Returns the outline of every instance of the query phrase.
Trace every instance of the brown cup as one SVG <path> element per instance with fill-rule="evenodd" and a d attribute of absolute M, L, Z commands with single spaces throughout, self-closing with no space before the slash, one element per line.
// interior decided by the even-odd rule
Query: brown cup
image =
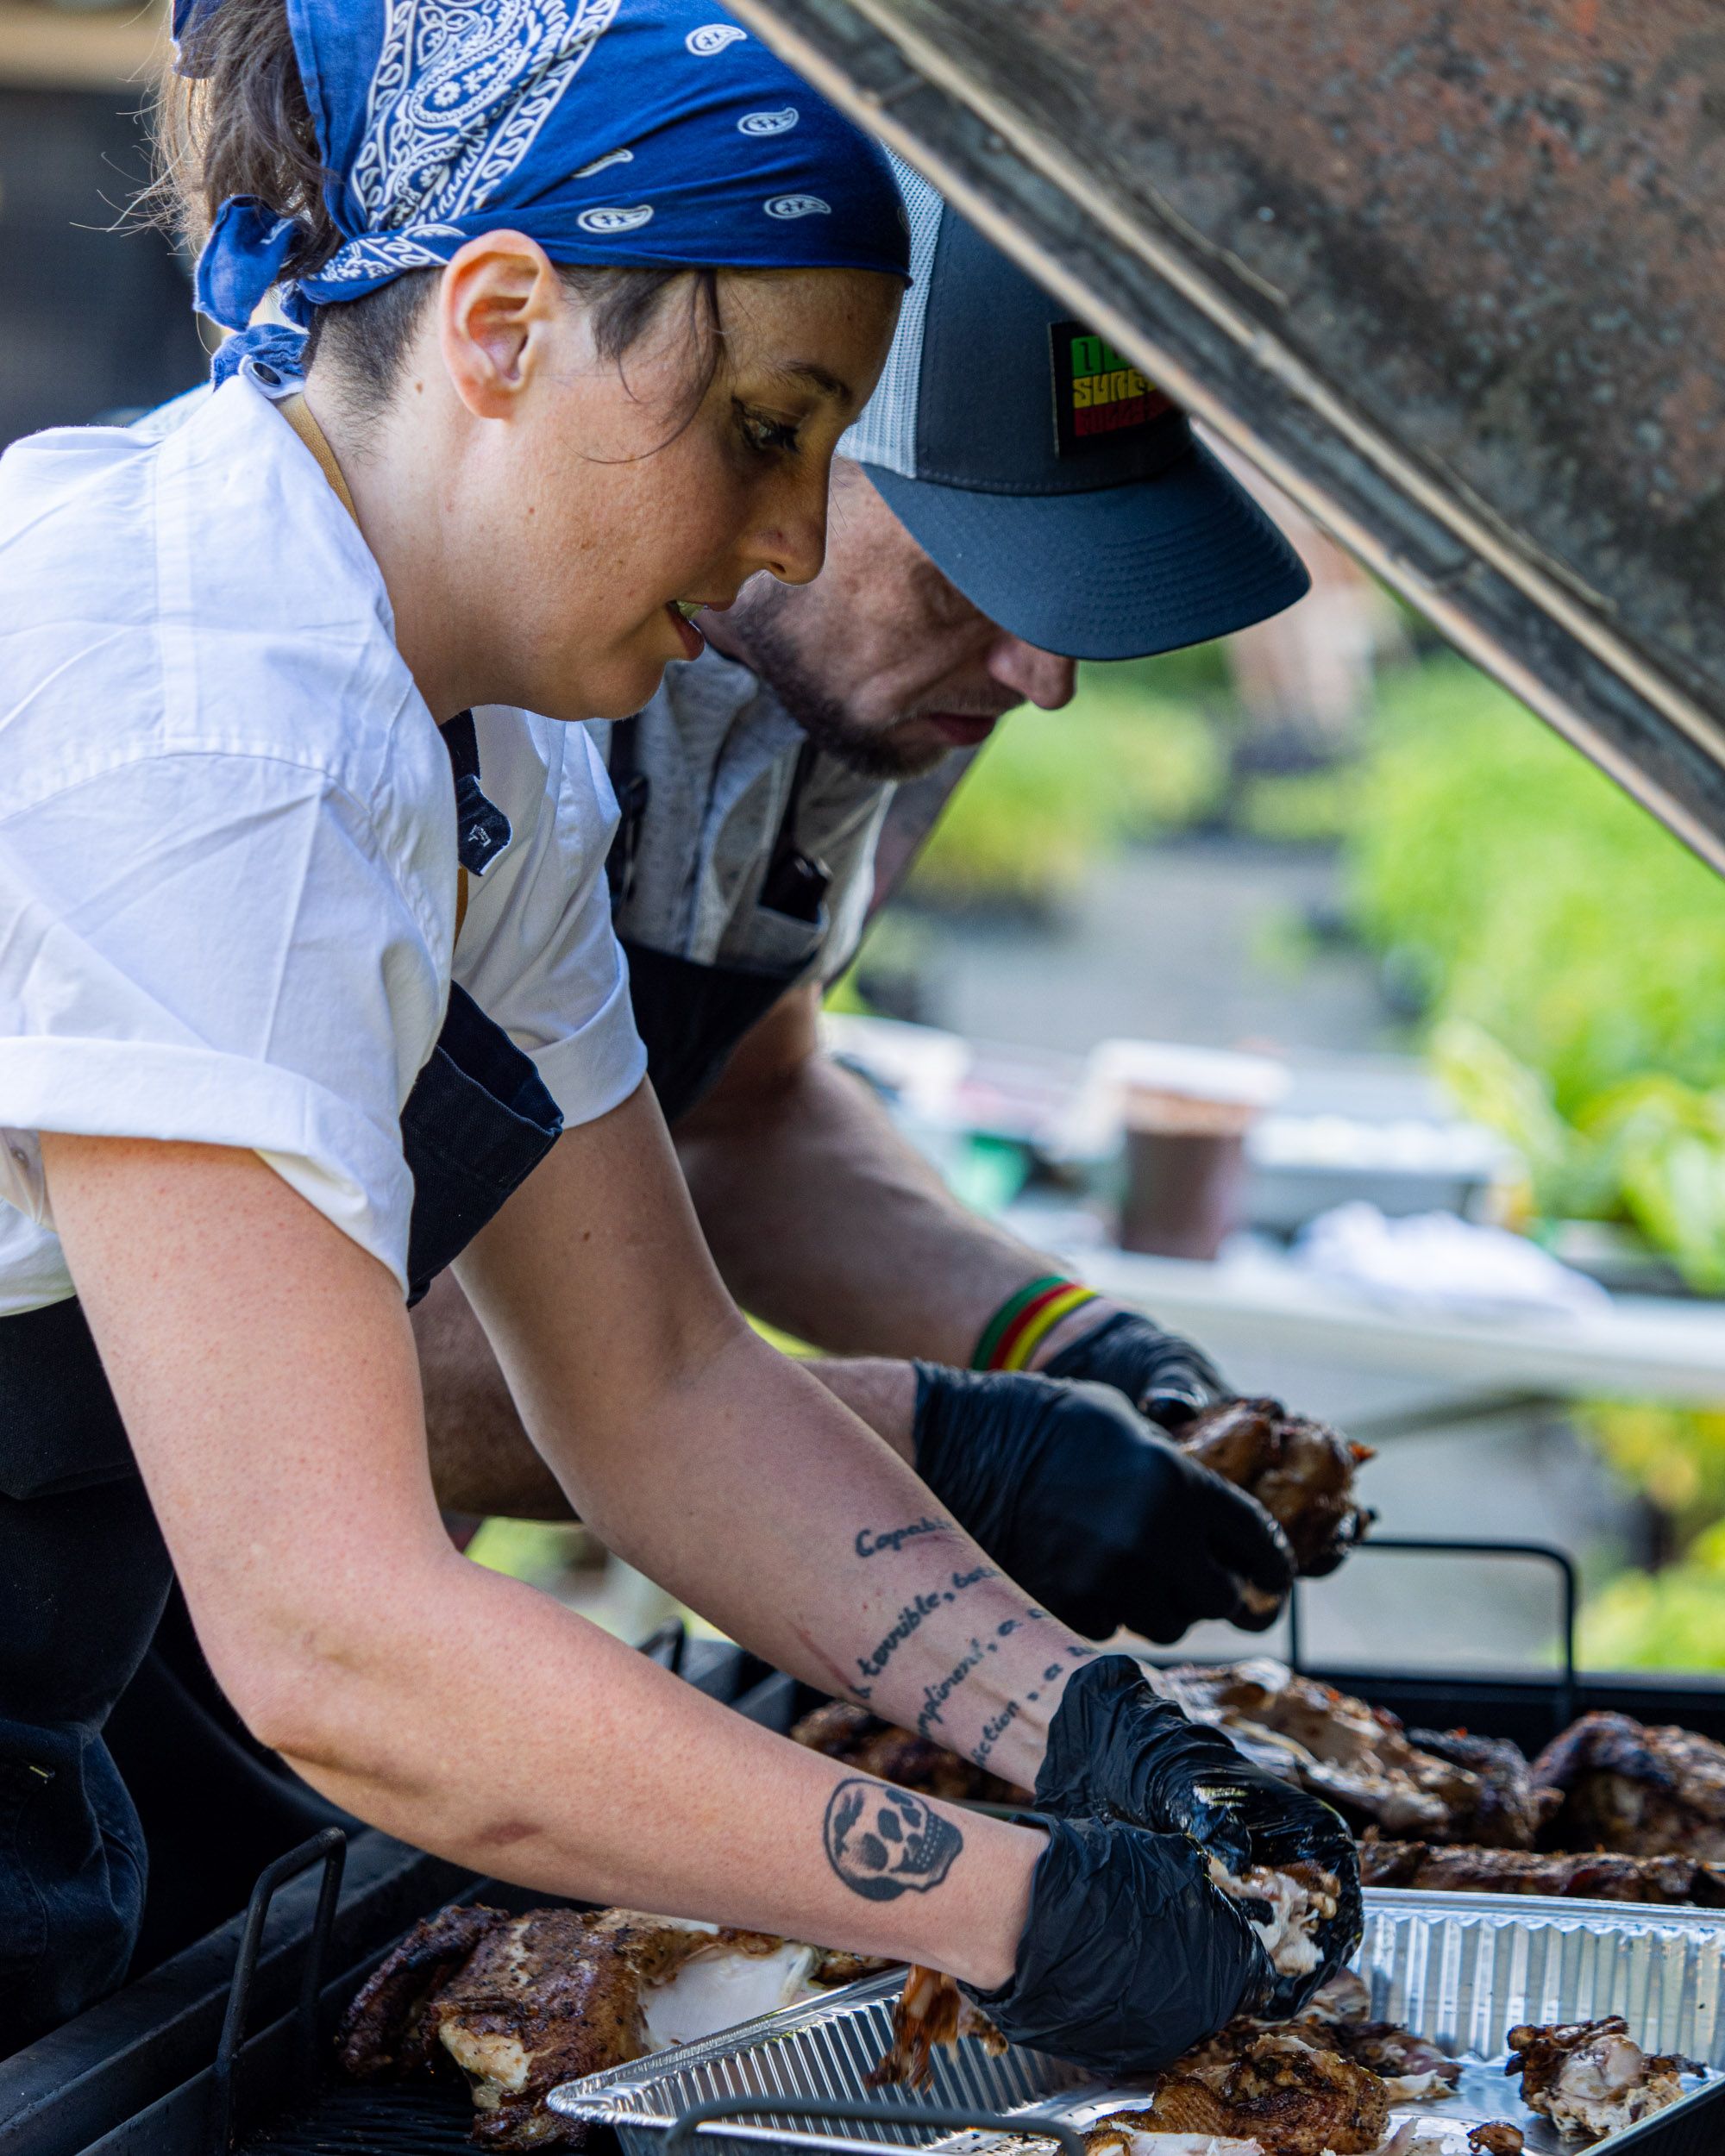
<path fill-rule="evenodd" d="M 1239 1222 L 1245 1176 L 1245 1135 L 1258 1110 L 1249 1104 L 1128 1086 L 1124 1106 L 1126 1176 L 1119 1238 L 1123 1249 L 1149 1254 L 1208 1261 L 1215 1258 L 1226 1237 Z"/>

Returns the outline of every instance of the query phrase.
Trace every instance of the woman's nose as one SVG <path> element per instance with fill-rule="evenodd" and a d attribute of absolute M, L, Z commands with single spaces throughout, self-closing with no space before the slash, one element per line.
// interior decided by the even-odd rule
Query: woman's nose
<path fill-rule="evenodd" d="M 1076 686 L 1076 661 L 1044 650 L 1013 636 L 1002 635 L 992 644 L 988 657 L 988 669 L 992 677 L 1037 706 L 1048 710 L 1062 708 L 1072 699 Z"/>
<path fill-rule="evenodd" d="M 787 585 L 805 585 L 813 580 L 824 565 L 827 526 L 827 491 L 825 478 L 819 490 L 800 489 L 794 498 L 780 499 L 777 515 L 760 530 L 756 542 L 757 565 Z"/>

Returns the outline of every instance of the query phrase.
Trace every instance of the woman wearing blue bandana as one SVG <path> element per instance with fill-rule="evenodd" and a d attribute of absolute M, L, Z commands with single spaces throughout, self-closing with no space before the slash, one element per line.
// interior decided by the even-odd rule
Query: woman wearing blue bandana
<path fill-rule="evenodd" d="M 577 718 L 630 713 L 752 573 L 806 580 L 821 564 L 829 458 L 882 365 L 907 252 L 894 186 L 877 153 L 707 0 L 206 0 L 179 9 L 172 169 L 203 225 L 199 304 L 230 330 L 212 393 L 139 427 L 43 435 L 0 459 L 0 2023 L 22 2041 L 122 1980 L 145 1887 L 135 1816 L 101 1738 L 177 1570 L 212 1668 L 253 1731 L 345 1808 L 449 1858 L 542 1890 L 649 1907 L 942 1966 L 998 1999 L 1001 2025 L 1099 2061 L 1115 2057 L 1124 2000 L 1145 2065 L 1226 2018 L 1262 1974 L 1262 1956 L 1183 1836 L 1090 1823 L 1031 1830 L 906 1796 L 737 1719 L 543 1596 L 459 1557 L 434 1509 L 406 1300 L 457 1260 L 538 1446 L 605 1540 L 762 1656 L 1027 1784 L 1037 1779 L 1067 1678 L 1092 1652 L 993 1570 L 892 1452 L 743 1322 L 700 1245 L 635 1037 L 603 879 L 616 809 Z M 1106 1975 L 1109 2045 L 1061 2004 L 1075 1955 Z M 1153 1969 L 1136 1925 L 1101 1922 L 1118 1902 L 1156 1915 Z"/>

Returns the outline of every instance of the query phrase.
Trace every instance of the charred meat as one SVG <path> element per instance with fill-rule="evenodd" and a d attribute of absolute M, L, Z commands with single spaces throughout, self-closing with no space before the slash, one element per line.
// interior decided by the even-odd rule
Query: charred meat
<path fill-rule="evenodd" d="M 1709 1863 L 1725 1862 L 1725 1745 L 1676 1727 L 1647 1727 L 1624 1714 L 1598 1712 L 1584 1714 L 1545 1749 L 1534 1764 L 1534 1777 L 1562 1795 L 1548 1839 L 1560 1846 L 1603 1849 L 1636 1856 L 1682 1856 Z"/>
<path fill-rule="evenodd" d="M 1103 2127 L 1129 2123 L 1141 2132 L 1202 2134 L 1256 2141 L 1267 2156 L 1364 2156 L 1377 2149 L 1387 2130 L 1389 2096 L 1380 2078 L 1334 2050 L 1315 2046 L 1290 2028 L 1258 2034 L 1227 2065 L 1189 2072 L 1182 2064 L 1157 2078 L 1148 2110 L 1115 2115 Z"/>
<path fill-rule="evenodd" d="M 344 2071 L 355 2080 L 405 2079 L 431 2072 L 436 2062 L 437 2028 L 428 2009 L 488 1933 L 511 1921 L 506 1912 L 477 1904 L 447 1908 L 415 1925 L 371 1975 L 350 2003 L 338 2034 L 338 2059 Z"/>
<path fill-rule="evenodd" d="M 1391 2103 L 1419 2103 L 1443 2096 L 1458 2079 L 1462 2067 L 1428 2040 L 1398 2023 L 1370 2019 L 1370 1993 L 1360 1977 L 1346 1970 L 1317 1991 L 1298 2020 L 1276 2025 L 1242 2015 L 1178 2062 L 1176 2072 L 1212 2081 L 1264 2035 L 1293 2034 L 1313 2050 L 1334 2052 L 1375 2074 L 1384 2082 Z"/>
<path fill-rule="evenodd" d="M 856 1771 L 939 1799 L 1028 1805 L 1030 1795 L 923 1738 L 900 1729 L 857 1707 L 836 1700 L 812 1711 L 795 1724 L 790 1733 L 793 1740 L 852 1767 Z"/>
<path fill-rule="evenodd" d="M 1648 2055 L 1629 2036 L 1623 2018 L 1612 2015 L 1575 2025 L 1518 2026 L 1509 2032 L 1510 2055 L 1505 2071 L 1521 2079 L 1523 2102 L 1562 2130 L 1594 2140 L 1619 2131 L 1668 2107 L 1682 2096 L 1681 2075 L 1703 2073 L 1705 2069 L 1677 2055 Z"/>
<path fill-rule="evenodd" d="M 1446 1733 L 1434 1743 L 1423 1732 L 1416 1743 L 1395 1715 L 1302 1676 L 1266 1656 L 1233 1664 L 1182 1664 L 1162 1671 L 1163 1683 L 1192 1718 L 1223 1728 L 1246 1755 L 1336 1806 L 1357 1832 L 1374 1827 L 1385 1834 L 1431 1841 L 1474 1841 L 1528 1848 L 1552 1800 L 1541 1797 L 1524 1756 L 1512 1745 Z"/>
<path fill-rule="evenodd" d="M 964 1996 L 953 1977 L 926 1967 L 913 1965 L 894 2011 L 892 2040 L 888 2050 L 867 2078 L 869 2088 L 903 2085 L 919 2090 L 929 2086 L 932 2078 L 932 2054 L 937 2046 L 952 2046 L 964 2037 L 977 2037 L 991 2055 L 1000 2056 L 1007 2048 L 1006 2040 L 984 2014 Z"/>
<path fill-rule="evenodd" d="M 1525 2147 L 1525 2137 L 1521 2128 L 1509 2122 L 1490 2122 L 1477 2125 L 1469 2130 L 1468 2147 L 1472 2156 L 1521 2156 Z"/>
<path fill-rule="evenodd" d="M 342 2065 L 356 2079 L 417 2078 L 452 2065 L 467 2078 L 475 2108 L 474 2140 L 495 2147 L 581 2147 L 587 2129 L 547 2109 L 543 2098 L 552 2087 L 784 2003 L 810 1984 L 847 1980 L 871 1965 L 767 1935 L 621 1911 L 542 1908 L 518 1916 L 480 1906 L 446 1909 L 412 1929 L 355 1996 L 337 2039 Z M 693 2002 L 681 1996 L 693 1980 L 705 1993 Z"/>
<path fill-rule="evenodd" d="M 1725 1868 L 1680 1857 L 1634 1857 L 1609 1852 L 1541 1852 L 1465 1846 L 1446 1846 L 1367 1838 L 1360 1846 L 1362 1883 L 1366 1885 L 1716 1907 L 1725 1907 Z"/>
<path fill-rule="evenodd" d="M 1369 1449 L 1349 1442 L 1326 1426 L 1288 1413 L 1279 1401 L 1264 1398 L 1233 1401 L 1201 1417 L 1178 1437 L 1182 1450 L 1258 1500 L 1284 1529 L 1301 1575 L 1316 1576 L 1332 1571 L 1367 1531 L 1374 1516 L 1356 1502 L 1353 1488 L 1357 1470 L 1373 1455 Z"/>

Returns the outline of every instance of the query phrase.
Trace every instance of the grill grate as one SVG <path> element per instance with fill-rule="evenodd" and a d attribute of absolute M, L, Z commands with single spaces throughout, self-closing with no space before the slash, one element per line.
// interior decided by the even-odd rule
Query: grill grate
<path fill-rule="evenodd" d="M 279 2120 L 235 2144 L 236 2156 L 452 2156 L 472 2150 L 473 2106 L 465 2089 L 458 2085 L 430 2084 L 423 2085 L 331 2085 L 308 2112 Z"/>

